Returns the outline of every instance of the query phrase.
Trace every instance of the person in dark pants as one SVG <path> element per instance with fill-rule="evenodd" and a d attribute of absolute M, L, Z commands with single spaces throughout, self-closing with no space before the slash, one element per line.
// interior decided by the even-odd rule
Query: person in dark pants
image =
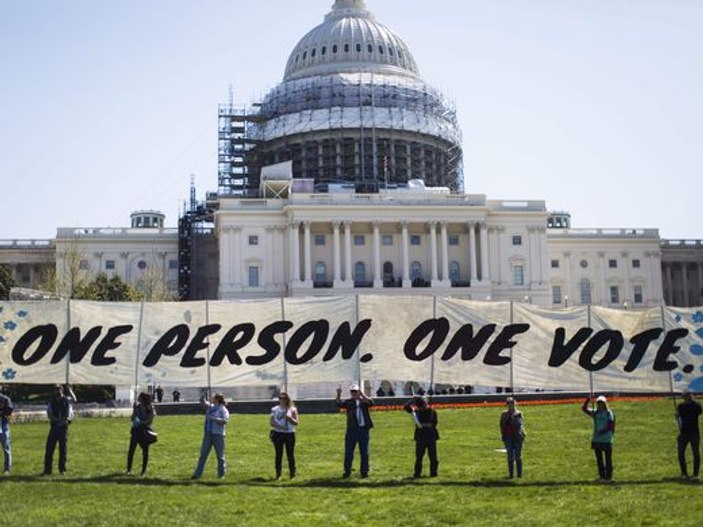
<path fill-rule="evenodd" d="M 68 428 L 73 418 L 73 412 L 72 403 L 76 401 L 75 395 L 69 385 L 64 387 L 57 385 L 54 390 L 52 397 L 47 407 L 47 413 L 50 423 L 50 430 L 47 438 L 44 463 L 44 475 L 49 475 L 52 473 L 53 457 L 57 442 L 59 446 L 59 460 L 58 465 L 59 471 L 62 475 L 66 472 L 67 458 Z"/>
<path fill-rule="evenodd" d="M 176 389 L 172 392 L 173 402 L 175 403 L 179 403 L 180 401 L 180 391 L 177 389 Z"/>
<path fill-rule="evenodd" d="M 678 458 L 682 477 L 688 478 L 689 474 L 687 469 L 686 454 L 686 446 L 690 443 L 693 456 L 693 478 L 697 480 L 699 478 L 700 464 L 700 446 L 699 417 L 702 412 L 701 404 L 694 400 L 692 394 L 688 391 L 684 391 L 683 396 L 684 402 L 678 405 L 677 410 L 677 416 L 680 432 L 678 438 Z"/>
<path fill-rule="evenodd" d="M 155 410 L 152 404 L 151 396 L 147 393 L 142 392 L 139 396 L 137 404 L 134 405 L 131 420 L 131 428 L 130 441 L 127 459 L 127 474 L 131 476 L 134 454 L 138 444 L 142 450 L 142 466 L 141 475 L 143 478 L 146 474 L 149 458 L 149 449 L 150 443 L 147 436 L 151 431 L 151 426 L 155 416 Z"/>
<path fill-rule="evenodd" d="M 355 384 L 349 387 L 351 398 L 341 401 L 341 387 L 337 389 L 336 400 L 336 407 L 346 409 L 347 425 L 345 437 L 345 452 L 343 477 L 347 478 L 351 475 L 351 471 L 355 448 L 358 443 L 361 460 L 360 473 L 362 478 L 368 477 L 369 469 L 369 451 L 370 429 L 374 426 L 368 409 L 373 405 L 373 400 L 367 397 L 360 389 L 359 385 Z"/>
<path fill-rule="evenodd" d="M 298 413 L 297 409 L 287 393 L 281 392 L 279 395 L 279 404 L 271 409 L 270 420 L 271 430 L 270 437 L 275 449 L 275 463 L 276 479 L 280 480 L 282 471 L 282 462 L 284 446 L 288 462 L 290 478 L 295 478 L 296 474 L 295 449 L 296 437 L 295 433 L 298 422 Z"/>
<path fill-rule="evenodd" d="M 163 400 L 164 391 L 163 388 L 161 386 L 157 386 L 156 391 L 155 389 L 156 399 L 158 403 L 161 403 Z"/>
<path fill-rule="evenodd" d="M 13 412 L 14 407 L 10 398 L 0 392 L 0 446 L 2 447 L 3 455 L 3 476 L 9 476 L 12 464 L 11 445 L 9 423 L 9 418 Z"/>
<path fill-rule="evenodd" d="M 413 416 L 413 420 L 415 425 L 414 436 L 414 440 L 416 444 L 416 450 L 414 470 L 414 477 L 419 478 L 422 474 L 423 459 L 426 451 L 428 455 L 430 464 L 430 477 L 436 477 L 438 474 L 438 469 L 437 442 L 439 438 L 439 434 L 437 428 L 438 418 L 437 413 L 434 409 L 430 407 L 425 398 L 419 396 L 413 398 L 404 405 L 404 409 Z"/>
<path fill-rule="evenodd" d="M 596 400 L 596 409 L 589 408 L 590 398 L 586 398 L 581 410 L 593 419 L 594 428 L 591 445 L 596 457 L 599 475 L 601 481 L 611 481 L 613 476 L 612 453 L 613 438 L 615 430 L 615 417 L 612 411 L 609 410 L 606 397 L 601 395 Z"/>

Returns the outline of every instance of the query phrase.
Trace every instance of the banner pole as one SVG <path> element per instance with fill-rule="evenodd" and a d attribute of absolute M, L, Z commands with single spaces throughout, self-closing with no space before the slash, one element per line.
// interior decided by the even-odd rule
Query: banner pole
<path fill-rule="evenodd" d="M 283 377 L 284 391 L 288 394 L 288 380 L 287 361 L 285 355 L 286 346 L 287 346 L 286 332 L 282 332 L 283 348 Z M 285 321 L 285 298 L 281 296 L 281 321 Z"/>
<path fill-rule="evenodd" d="M 592 371 L 589 371 L 589 394 L 591 401 L 592 408 L 595 409 L 595 404 L 593 400 L 594 396 L 594 375 Z M 591 306 L 589 303 L 587 306 L 587 325 L 590 330 L 592 325 Z"/>
<path fill-rule="evenodd" d="M 430 373 L 429 386 L 428 391 L 431 389 L 433 393 L 435 392 L 434 387 L 435 362 L 435 354 L 433 353 L 431 358 L 430 369 Z M 436 319 L 437 317 L 437 299 L 436 295 L 433 295 L 433 318 Z"/>
<path fill-rule="evenodd" d="M 140 301 L 140 312 L 138 329 L 137 338 L 137 346 L 135 363 L 134 384 L 135 392 L 137 391 L 139 383 L 139 373 L 140 357 L 142 337 L 143 327 L 144 301 Z"/>
<path fill-rule="evenodd" d="M 67 386 L 69 384 L 70 376 L 70 353 L 66 353 L 65 383 Z M 67 301 L 67 332 L 71 330 L 71 300 L 70 297 Z"/>
<path fill-rule="evenodd" d="M 358 350 L 357 348 L 357 364 L 358 382 L 361 390 L 363 390 L 363 385 L 361 365 L 361 343 Z M 355 327 L 358 326 L 360 318 L 360 313 L 359 294 L 355 294 L 355 314 L 356 318 L 355 323 Z"/>
<path fill-rule="evenodd" d="M 676 394 L 674 389 L 673 378 L 671 371 L 668 372 L 669 382 L 670 392 L 671 392 L 675 415 L 678 411 L 676 398 Z M 664 305 L 660 305 L 660 312 L 662 328 L 666 331 L 666 319 Z M 677 427 L 678 425 L 678 419 L 677 421 Z"/>
<path fill-rule="evenodd" d="M 513 395 L 515 391 L 514 388 L 514 372 L 513 351 L 514 347 L 510 347 L 509 351 L 510 359 L 510 368 L 509 372 L 510 378 L 510 391 Z M 514 301 L 510 299 L 510 325 L 514 324 Z"/>
<path fill-rule="evenodd" d="M 210 352 L 210 338 L 208 335 L 207 340 L 206 354 L 207 360 L 207 391 L 208 399 L 211 395 L 212 391 L 211 381 Z M 209 302 L 207 299 L 205 302 L 205 310 L 206 326 L 209 326 Z"/>

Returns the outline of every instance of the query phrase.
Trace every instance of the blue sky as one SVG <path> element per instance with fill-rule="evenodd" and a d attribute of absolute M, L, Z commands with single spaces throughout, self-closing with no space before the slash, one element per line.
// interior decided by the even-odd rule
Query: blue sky
<path fill-rule="evenodd" d="M 425 79 L 456 101 L 464 137 L 466 190 L 496 199 L 545 199 L 550 210 L 570 210 L 574 227 L 658 228 L 665 238 L 703 238 L 703 229 L 695 212 L 700 208 L 703 171 L 703 2 L 692 0 L 366 0 L 370 10 L 408 43 Z M 333 0 L 119 0 L 0 0 L 0 239 L 52 238 L 58 227 L 127 226 L 133 209 L 152 208 L 166 212 L 168 226 L 174 226 L 194 173 L 199 197 L 216 188 L 217 104 L 228 100 L 228 85 L 233 84 L 236 104 L 254 102 L 281 80 L 286 59 L 298 40 L 328 12 Z"/>

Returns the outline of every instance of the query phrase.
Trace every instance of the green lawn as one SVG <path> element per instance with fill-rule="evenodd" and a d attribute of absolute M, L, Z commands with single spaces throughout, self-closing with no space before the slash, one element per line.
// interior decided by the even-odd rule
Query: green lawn
<path fill-rule="evenodd" d="M 350 480 L 341 480 L 345 420 L 342 415 L 306 415 L 304 402 L 299 406 L 302 414 L 297 447 L 299 475 L 295 480 L 273 481 L 273 449 L 268 439 L 267 416 L 233 415 L 228 430 L 228 474 L 226 480 L 217 480 L 214 455 L 209 460 L 203 480 L 190 481 L 198 456 L 202 425 L 202 416 L 158 417 L 155 424 L 160 440 L 153 447 L 148 479 L 123 475 L 130 428 L 126 419 L 80 419 L 71 426 L 68 475 L 40 477 L 47 423 L 12 425 L 14 467 L 12 476 L 1 480 L 2 525 L 65 526 L 133 525 L 344 526 L 517 525 L 521 526 L 650 525 L 700 526 L 703 522 L 703 486 L 679 481 L 675 449 L 676 433 L 671 401 L 614 403 L 618 425 L 614 454 L 615 484 L 598 484 L 595 460 L 589 448 L 591 423 L 577 405 L 524 406 L 528 436 L 524 450 L 524 477 L 521 481 L 506 480 L 507 469 L 498 434 L 499 407 L 440 411 L 440 477 L 411 480 L 414 451 L 411 417 L 400 411 L 376 412 L 371 444 L 371 478 L 361 481 L 356 471 Z M 135 467 L 142 461 L 138 449 Z"/>

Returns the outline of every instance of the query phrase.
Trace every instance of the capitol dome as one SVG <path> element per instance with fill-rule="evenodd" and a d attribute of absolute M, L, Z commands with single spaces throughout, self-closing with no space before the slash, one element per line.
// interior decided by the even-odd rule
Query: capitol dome
<path fill-rule="evenodd" d="M 454 105 L 420 77 L 419 70 L 406 43 L 390 29 L 378 22 L 362 0 L 336 0 L 321 24 L 306 33 L 290 53 L 282 82 L 276 86 L 245 116 L 229 116 L 228 111 L 221 113 L 220 180 L 232 194 L 247 196 L 258 196 L 261 167 L 291 161 L 293 178 L 313 180 L 317 192 L 331 191 L 337 184 L 364 193 L 373 193 L 383 189 L 407 186 L 410 180 L 423 180 L 426 186 L 446 187 L 454 191 L 463 190 L 461 133 Z M 236 147 L 231 139 L 238 135 L 247 139 Z"/>
<path fill-rule="evenodd" d="M 404 41 L 384 25 L 380 24 L 366 8 L 363 0 L 351 1 L 342 1 L 338 0 L 322 23 L 306 34 L 295 47 L 288 60 L 284 80 L 289 80 L 336 72 L 355 72 L 362 71 L 372 73 L 418 76 L 419 72 L 410 51 Z"/>

